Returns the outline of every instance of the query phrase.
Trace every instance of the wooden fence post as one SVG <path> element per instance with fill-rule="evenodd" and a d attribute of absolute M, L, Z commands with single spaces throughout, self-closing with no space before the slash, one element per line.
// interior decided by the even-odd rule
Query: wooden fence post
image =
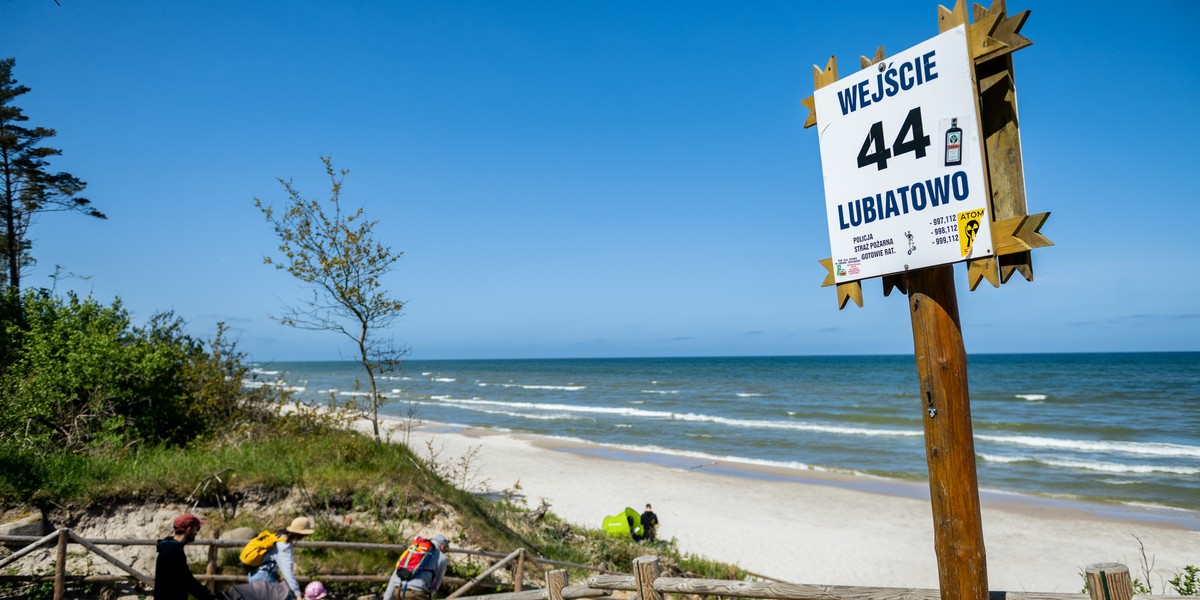
<path fill-rule="evenodd" d="M 641 600 L 662 600 L 662 596 L 654 588 L 654 582 L 658 578 L 660 571 L 658 556 L 642 556 L 634 559 L 633 563 L 636 588 Z"/>
<path fill-rule="evenodd" d="M 1133 587 L 1129 570 L 1126 565 L 1119 563 L 1096 563 L 1088 566 L 1085 571 L 1087 588 L 1091 600 L 1131 600 L 1133 596 Z"/>
<path fill-rule="evenodd" d="M 548 600 L 563 600 L 563 589 L 568 585 L 568 577 L 566 569 L 556 569 L 548 572 L 546 576 L 547 584 Z"/>
<path fill-rule="evenodd" d="M 524 565 L 526 553 L 525 549 L 521 548 L 518 556 L 514 576 L 514 586 L 513 591 L 518 592 L 522 591 L 522 584 L 524 572 Z"/>
<path fill-rule="evenodd" d="M 215 575 L 217 571 L 217 565 L 219 549 L 216 544 L 209 544 L 208 549 L 208 560 L 205 571 L 206 575 Z M 215 579 L 210 579 L 208 583 L 208 587 L 211 591 L 215 591 L 217 583 Z M 220 535 L 220 531 L 214 531 L 214 540 L 219 539 Z"/>
<path fill-rule="evenodd" d="M 58 537 L 53 597 L 56 600 L 63 600 L 65 592 L 65 574 L 67 553 L 68 535 L 68 531 L 65 527 L 58 530 Z"/>
<path fill-rule="evenodd" d="M 916 363 L 920 385 L 924 429 L 934 527 L 934 539 L 942 597 L 951 600 L 987 600 L 989 595 L 967 379 L 967 358 L 962 335 L 952 265 L 942 265 L 910 272 L 905 275 L 909 298 Z"/>

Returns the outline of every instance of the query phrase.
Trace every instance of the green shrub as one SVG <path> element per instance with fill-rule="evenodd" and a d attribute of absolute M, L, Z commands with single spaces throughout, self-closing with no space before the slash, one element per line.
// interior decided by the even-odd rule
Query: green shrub
<path fill-rule="evenodd" d="M 1182 596 L 1200 596 L 1200 568 L 1193 565 L 1186 565 L 1182 573 L 1177 573 L 1176 576 L 1168 581 L 1178 594 Z"/>
<path fill-rule="evenodd" d="M 227 425 L 248 395 L 240 389 L 244 368 L 221 327 L 216 338 L 208 345 L 184 333 L 184 321 L 171 313 L 155 314 L 144 327 L 135 327 L 119 299 L 107 306 L 69 294 L 64 300 L 43 291 L 28 292 L 17 302 L 8 297 L 2 316 L 2 338 L 6 343 L 0 379 L 0 395 L 7 406 L 0 414 L 0 446 L 10 449 L 53 449 L 73 451 L 121 447 L 137 443 L 181 445 Z"/>
<path fill-rule="evenodd" d="M 274 403 L 282 399 L 270 388 L 242 390 L 246 369 L 220 323 L 214 340 L 203 342 L 184 333 L 185 322 L 171 313 L 153 315 L 144 326 L 135 326 L 119 299 L 108 306 L 70 294 L 60 299 L 43 290 L 24 293 L 19 299 L 8 293 L 0 299 L 0 459 L 0 496 L 15 499 L 67 497 L 79 494 L 79 487 L 106 481 L 112 459 L 154 447 L 183 447 L 193 442 L 237 431 L 239 424 L 255 424 L 274 418 Z"/>

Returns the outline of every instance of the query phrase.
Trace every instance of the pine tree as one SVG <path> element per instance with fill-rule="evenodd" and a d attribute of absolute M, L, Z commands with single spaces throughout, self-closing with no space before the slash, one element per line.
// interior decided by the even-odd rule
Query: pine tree
<path fill-rule="evenodd" d="M 102 219 L 107 217 L 92 206 L 90 200 L 79 196 L 88 184 L 73 175 L 63 172 L 54 173 L 49 170 L 49 159 L 62 154 L 61 150 L 41 145 L 46 140 L 57 135 L 55 130 L 42 127 L 27 127 L 23 125 L 28 119 L 20 108 L 12 105 L 13 101 L 31 89 L 16 82 L 13 76 L 15 58 L 0 59 L 0 165 L 3 188 L 0 192 L 0 256 L 4 261 L 4 268 L 0 270 L 0 285 L 15 293 L 20 293 L 22 268 L 33 264 L 32 241 L 27 235 L 38 214 L 50 212 L 75 212 Z"/>

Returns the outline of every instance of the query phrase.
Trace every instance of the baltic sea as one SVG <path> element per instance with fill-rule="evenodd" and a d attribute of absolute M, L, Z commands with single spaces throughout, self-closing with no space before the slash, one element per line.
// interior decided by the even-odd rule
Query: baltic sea
<path fill-rule="evenodd" d="M 391 398 L 381 412 L 398 417 L 414 416 L 423 421 L 531 433 L 599 443 L 615 451 L 645 450 L 695 462 L 721 460 L 856 474 L 885 479 L 920 481 L 926 477 L 921 405 L 912 356 L 780 357 L 409 361 L 384 377 L 379 388 Z M 970 358 L 969 382 L 980 488 L 990 491 L 1177 512 L 1194 519 L 1200 504 L 1200 353 L 1128 353 L 1124 354 L 1055 354 L 975 355 Z M 281 385 L 305 399 L 320 401 L 362 393 L 366 385 L 361 365 L 347 361 L 257 364 L 251 385 Z"/>

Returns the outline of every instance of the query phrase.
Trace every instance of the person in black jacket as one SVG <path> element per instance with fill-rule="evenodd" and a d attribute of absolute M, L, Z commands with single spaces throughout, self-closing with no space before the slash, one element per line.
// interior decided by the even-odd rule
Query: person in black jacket
<path fill-rule="evenodd" d="M 658 519 L 656 515 L 653 511 L 651 506 L 648 502 L 645 507 L 645 511 L 641 514 L 640 519 L 643 530 L 642 541 L 650 541 L 652 542 L 657 540 L 657 535 L 656 531 L 658 523 Z"/>
<path fill-rule="evenodd" d="M 195 540 L 202 524 L 201 520 L 192 514 L 184 514 L 177 517 L 173 522 L 174 535 L 158 541 L 153 599 L 158 600 L 187 600 L 189 594 L 201 600 L 216 600 L 218 597 L 200 583 L 194 576 L 190 570 L 184 550 L 185 545 Z"/>

